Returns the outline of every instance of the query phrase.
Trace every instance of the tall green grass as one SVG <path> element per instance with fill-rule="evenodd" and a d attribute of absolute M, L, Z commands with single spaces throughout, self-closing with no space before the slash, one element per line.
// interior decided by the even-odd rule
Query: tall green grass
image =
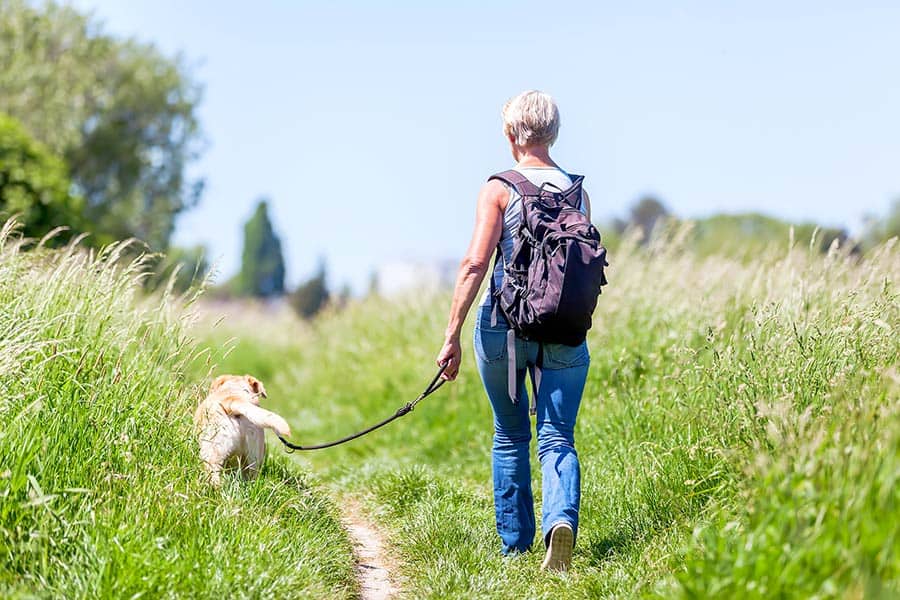
<path fill-rule="evenodd" d="M 399 553 L 408 597 L 700 597 L 801 598 L 894 597 L 900 594 L 898 575 L 900 508 L 898 501 L 900 306 L 897 288 L 900 254 L 894 241 L 861 259 L 834 247 L 828 254 L 788 243 L 770 249 L 751 263 L 719 257 L 701 258 L 686 249 L 687 230 L 666 234 L 644 250 L 627 240 L 611 258 L 610 285 L 601 297 L 589 343 L 593 359 L 575 438 L 584 470 L 582 522 L 572 574 L 560 577 L 539 573 L 540 550 L 513 559 L 502 559 L 494 529 L 490 477 L 491 416 L 467 344 L 460 379 L 425 401 L 409 416 L 363 439 L 336 449 L 294 456 L 329 482 L 336 495 L 351 494 L 363 499 L 374 518 L 386 526 Z M 225 363 L 252 364 L 265 375 L 271 401 L 291 422 L 297 442 L 310 443 L 341 436 L 390 414 L 418 392 L 432 374 L 445 323 L 448 298 L 441 296 L 395 301 L 372 299 L 304 327 L 291 322 L 227 321 L 207 336 L 216 344 L 235 334 L 239 341 Z"/>
<path fill-rule="evenodd" d="M 190 422 L 192 409 L 205 392 L 206 371 L 189 371 L 189 365 L 206 365 L 201 348 L 189 337 L 185 307 L 165 294 L 148 298 L 142 295 L 143 259 L 123 263 L 126 244 L 115 244 L 96 254 L 72 245 L 61 251 L 43 250 L 17 237 L 13 224 L 7 223 L 0 236 L 0 597 L 128 598 L 133 597 L 338 597 L 354 595 L 351 548 L 337 518 L 337 511 L 311 481 L 281 458 L 269 462 L 261 479 L 251 483 L 228 482 L 220 492 L 204 484 Z"/>

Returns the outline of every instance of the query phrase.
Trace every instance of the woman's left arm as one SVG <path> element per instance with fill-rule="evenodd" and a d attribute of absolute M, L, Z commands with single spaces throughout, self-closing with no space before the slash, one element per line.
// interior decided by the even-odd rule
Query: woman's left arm
<path fill-rule="evenodd" d="M 475 228 L 467 253 L 461 264 L 456 281 L 444 344 L 437 358 L 438 365 L 448 365 L 443 374 L 443 379 L 450 380 L 456 379 L 460 366 L 461 354 L 460 337 L 462 326 L 484 278 L 490 266 L 490 259 L 501 237 L 504 205 L 509 195 L 506 186 L 501 181 L 493 180 L 485 184 L 480 191 L 477 204 Z"/>

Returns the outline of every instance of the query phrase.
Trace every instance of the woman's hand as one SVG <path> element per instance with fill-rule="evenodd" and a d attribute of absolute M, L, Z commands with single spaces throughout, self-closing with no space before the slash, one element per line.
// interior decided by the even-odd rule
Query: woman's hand
<path fill-rule="evenodd" d="M 442 366 L 446 364 L 447 366 L 442 375 L 443 380 L 452 381 L 456 378 L 459 371 L 462 352 L 459 337 L 455 336 L 448 336 L 445 340 L 444 344 L 437 357 L 437 361 L 438 366 Z"/>

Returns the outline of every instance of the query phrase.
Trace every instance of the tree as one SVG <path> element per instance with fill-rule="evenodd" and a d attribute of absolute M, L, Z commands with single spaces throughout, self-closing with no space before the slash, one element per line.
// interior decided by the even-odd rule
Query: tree
<path fill-rule="evenodd" d="M 0 109 L 22 122 L 29 133 L 68 163 L 72 181 L 85 202 L 85 212 L 96 244 L 134 236 L 156 250 L 167 249 L 177 215 L 195 204 L 202 190 L 202 180 L 189 178 L 185 169 L 198 155 L 202 138 L 195 112 L 201 93 L 180 56 L 173 59 L 162 55 L 154 46 L 107 35 L 96 21 L 71 7 L 50 2 L 36 6 L 24 0 L 0 0 Z"/>
<path fill-rule="evenodd" d="M 882 218 L 871 215 L 867 216 L 865 226 L 864 238 L 867 246 L 872 247 L 894 237 L 900 237 L 900 198 L 894 200 L 887 214 Z"/>
<path fill-rule="evenodd" d="M 353 298 L 353 294 L 351 286 L 345 282 L 341 287 L 336 296 L 335 303 L 336 307 L 340 310 L 346 308 Z"/>
<path fill-rule="evenodd" d="M 643 197 L 631 208 L 629 218 L 629 225 L 633 227 L 640 227 L 643 233 L 645 240 L 648 239 L 658 222 L 666 217 L 670 216 L 670 212 L 657 198 L 648 195 Z"/>
<path fill-rule="evenodd" d="M 370 274 L 367 291 L 367 296 L 375 296 L 379 295 L 379 287 L 380 289 L 378 273 L 376 271 L 372 271 Z"/>
<path fill-rule="evenodd" d="M 275 233 L 268 215 L 268 208 L 266 199 L 260 199 L 253 215 L 244 227 L 244 244 L 241 270 L 235 283 L 235 292 L 240 295 L 263 297 L 278 296 L 284 294 L 284 283 L 285 269 L 280 240 Z"/>
<path fill-rule="evenodd" d="M 326 268 L 324 260 L 320 262 L 318 271 L 315 276 L 300 285 L 289 297 L 290 304 L 301 318 L 306 319 L 311 319 L 323 308 L 327 305 L 330 295 L 327 288 L 326 277 Z"/>
<path fill-rule="evenodd" d="M 57 226 L 71 226 L 78 230 L 81 223 L 81 200 L 70 193 L 70 184 L 63 161 L 51 153 L 46 147 L 32 139 L 21 124 L 6 115 L 0 114 L 0 219 L 4 220 L 14 215 L 22 225 L 24 235 L 39 238 Z"/>

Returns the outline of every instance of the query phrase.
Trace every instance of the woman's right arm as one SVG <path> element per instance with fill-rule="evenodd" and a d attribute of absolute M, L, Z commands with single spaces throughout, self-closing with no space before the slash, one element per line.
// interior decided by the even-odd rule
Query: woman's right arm
<path fill-rule="evenodd" d="M 461 356 L 460 337 L 462 326 L 490 265 L 491 257 L 499 241 L 502 231 L 503 213 L 510 193 L 501 181 L 493 180 L 485 184 L 480 191 L 477 204 L 475 229 L 467 253 L 461 264 L 457 277 L 444 344 L 437 358 L 438 365 L 447 365 L 443 375 L 443 379 L 452 380 L 458 375 Z"/>

